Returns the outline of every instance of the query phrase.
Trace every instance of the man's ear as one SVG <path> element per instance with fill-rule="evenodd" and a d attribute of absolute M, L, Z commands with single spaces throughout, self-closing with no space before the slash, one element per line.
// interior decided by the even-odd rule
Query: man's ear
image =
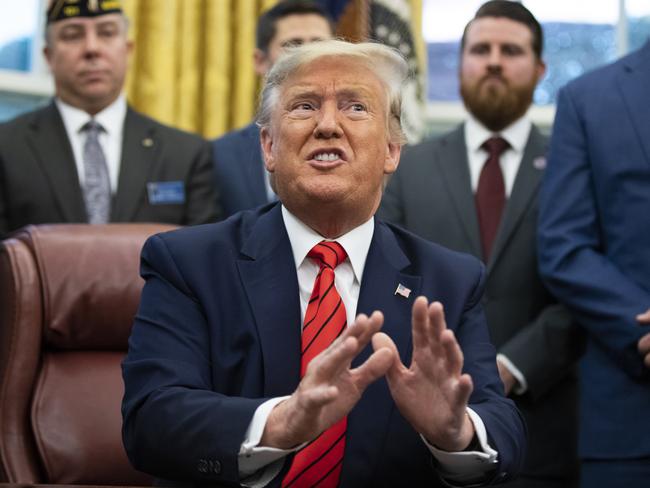
<path fill-rule="evenodd" d="M 387 149 L 384 167 L 384 173 L 388 175 L 394 173 L 397 169 L 400 159 L 401 155 L 402 145 L 398 143 L 394 143 L 389 141 L 387 147 Z"/>
<path fill-rule="evenodd" d="M 253 55 L 254 68 L 256 73 L 260 76 L 264 76 L 270 67 L 270 63 L 267 54 L 261 50 L 256 48 Z"/>
<path fill-rule="evenodd" d="M 43 55 L 46 60 L 48 64 L 48 66 L 51 66 L 51 48 L 46 44 L 43 48 L 42 53 L 43 51 Z"/>
<path fill-rule="evenodd" d="M 538 63 L 536 70 L 536 77 L 537 82 L 540 82 L 544 76 L 546 72 L 546 64 L 541 60 L 539 60 Z"/>
<path fill-rule="evenodd" d="M 271 133 L 270 129 L 266 127 L 262 127 L 260 130 L 260 141 L 262 153 L 263 158 L 265 167 L 269 173 L 273 173 L 275 168 L 275 163 L 272 152 L 273 146 L 273 142 Z"/>

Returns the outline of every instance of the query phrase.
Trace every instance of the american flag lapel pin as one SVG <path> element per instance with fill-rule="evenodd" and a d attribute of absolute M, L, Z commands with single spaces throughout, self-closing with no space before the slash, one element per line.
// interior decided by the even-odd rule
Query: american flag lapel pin
<path fill-rule="evenodd" d="M 394 293 L 394 295 L 399 295 L 405 298 L 409 298 L 411 291 L 412 290 L 399 283 Z"/>

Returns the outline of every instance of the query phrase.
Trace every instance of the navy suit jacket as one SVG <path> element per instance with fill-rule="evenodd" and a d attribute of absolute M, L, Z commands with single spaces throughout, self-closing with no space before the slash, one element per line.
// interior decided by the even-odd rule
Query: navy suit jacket
<path fill-rule="evenodd" d="M 123 367 L 125 384 L 123 437 L 129 458 L 136 468 L 178 483 L 239 483 L 237 455 L 255 409 L 268 398 L 291 394 L 300 382 L 300 307 L 296 270 L 279 203 L 255 210 L 241 213 L 223 222 L 153 236 L 145 245 L 142 255 L 142 275 L 146 281 Z M 377 220 L 360 289 L 357 314 L 382 310 L 386 319 L 383 330 L 393 338 L 406 365 L 411 362 L 411 310 L 414 298 L 421 294 L 444 303 L 447 322 L 464 350 L 464 370 L 471 375 L 475 386 L 469 404 L 485 422 L 490 444 L 500 453 L 493 477 L 505 480 L 519 470 L 524 450 L 525 427 L 514 404 L 505 398 L 495 365 L 495 350 L 490 343 L 480 302 L 485 272 L 478 260 L 445 249 Z M 420 438 L 395 407 L 384 378 L 370 385 L 349 415 L 341 486 L 440 486 L 432 456 Z M 408 298 L 393 293 L 399 283 L 413 291 Z M 354 364 L 364 361 L 371 352 L 370 346 L 363 350 Z M 271 485 L 278 486 L 281 475 Z"/>
<path fill-rule="evenodd" d="M 650 331 L 650 326 L 640 326 L 634 317 L 650 307 L 650 42 L 642 49 L 612 64 L 584 76 L 566 86 L 560 93 L 540 204 L 539 255 L 541 272 L 552 292 L 572 310 L 577 320 L 588 331 L 588 341 L 581 367 L 581 426 L 580 451 L 583 458 L 637 458 L 650 456 L 650 423 L 645 416 L 650 410 L 650 377 L 637 348 L 639 338 Z"/>
<path fill-rule="evenodd" d="M 226 217 L 239 211 L 253 208 L 269 202 L 264 177 L 265 170 L 261 150 L 259 129 L 256 124 L 252 123 L 239 130 L 232 131 L 213 141 L 212 146 L 216 182 L 218 190 L 220 202 Z"/>

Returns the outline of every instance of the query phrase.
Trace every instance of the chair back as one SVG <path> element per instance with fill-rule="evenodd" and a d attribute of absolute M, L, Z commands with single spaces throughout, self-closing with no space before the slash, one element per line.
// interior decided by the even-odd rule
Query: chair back
<path fill-rule="evenodd" d="M 120 406 L 124 388 L 121 376 L 120 363 L 126 352 L 130 332 L 143 284 L 139 274 L 139 254 L 147 236 L 174 228 L 163 224 L 109 224 L 105 225 L 63 224 L 57 225 L 27 226 L 0 244 L 0 481 L 18 483 L 113 485 L 149 485 L 152 479 L 130 467 L 122 444 Z"/>

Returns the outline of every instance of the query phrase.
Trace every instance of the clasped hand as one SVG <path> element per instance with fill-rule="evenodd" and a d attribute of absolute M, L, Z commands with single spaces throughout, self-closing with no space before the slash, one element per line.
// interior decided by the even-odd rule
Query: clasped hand
<path fill-rule="evenodd" d="M 428 304 L 426 297 L 417 297 L 412 312 L 413 355 L 409 368 L 402 363 L 395 345 L 388 335 L 380 332 L 383 322 L 383 313 L 376 311 L 369 317 L 362 314 L 324 351 L 313 359 L 296 390 L 289 398 L 275 406 L 268 418 L 260 445 L 288 449 L 311 440 L 349 413 L 360 398 L 367 386 L 379 378 L 385 376 L 393 399 L 404 418 L 433 445 L 447 451 L 461 451 L 469 445 L 474 435 L 474 426 L 465 413 L 468 400 L 473 388 L 471 377 L 462 373 L 463 355 L 452 331 L 447 329 L 442 305 L 438 302 Z M 373 352 L 365 362 L 356 368 L 351 367 L 352 360 L 371 341 Z"/>

